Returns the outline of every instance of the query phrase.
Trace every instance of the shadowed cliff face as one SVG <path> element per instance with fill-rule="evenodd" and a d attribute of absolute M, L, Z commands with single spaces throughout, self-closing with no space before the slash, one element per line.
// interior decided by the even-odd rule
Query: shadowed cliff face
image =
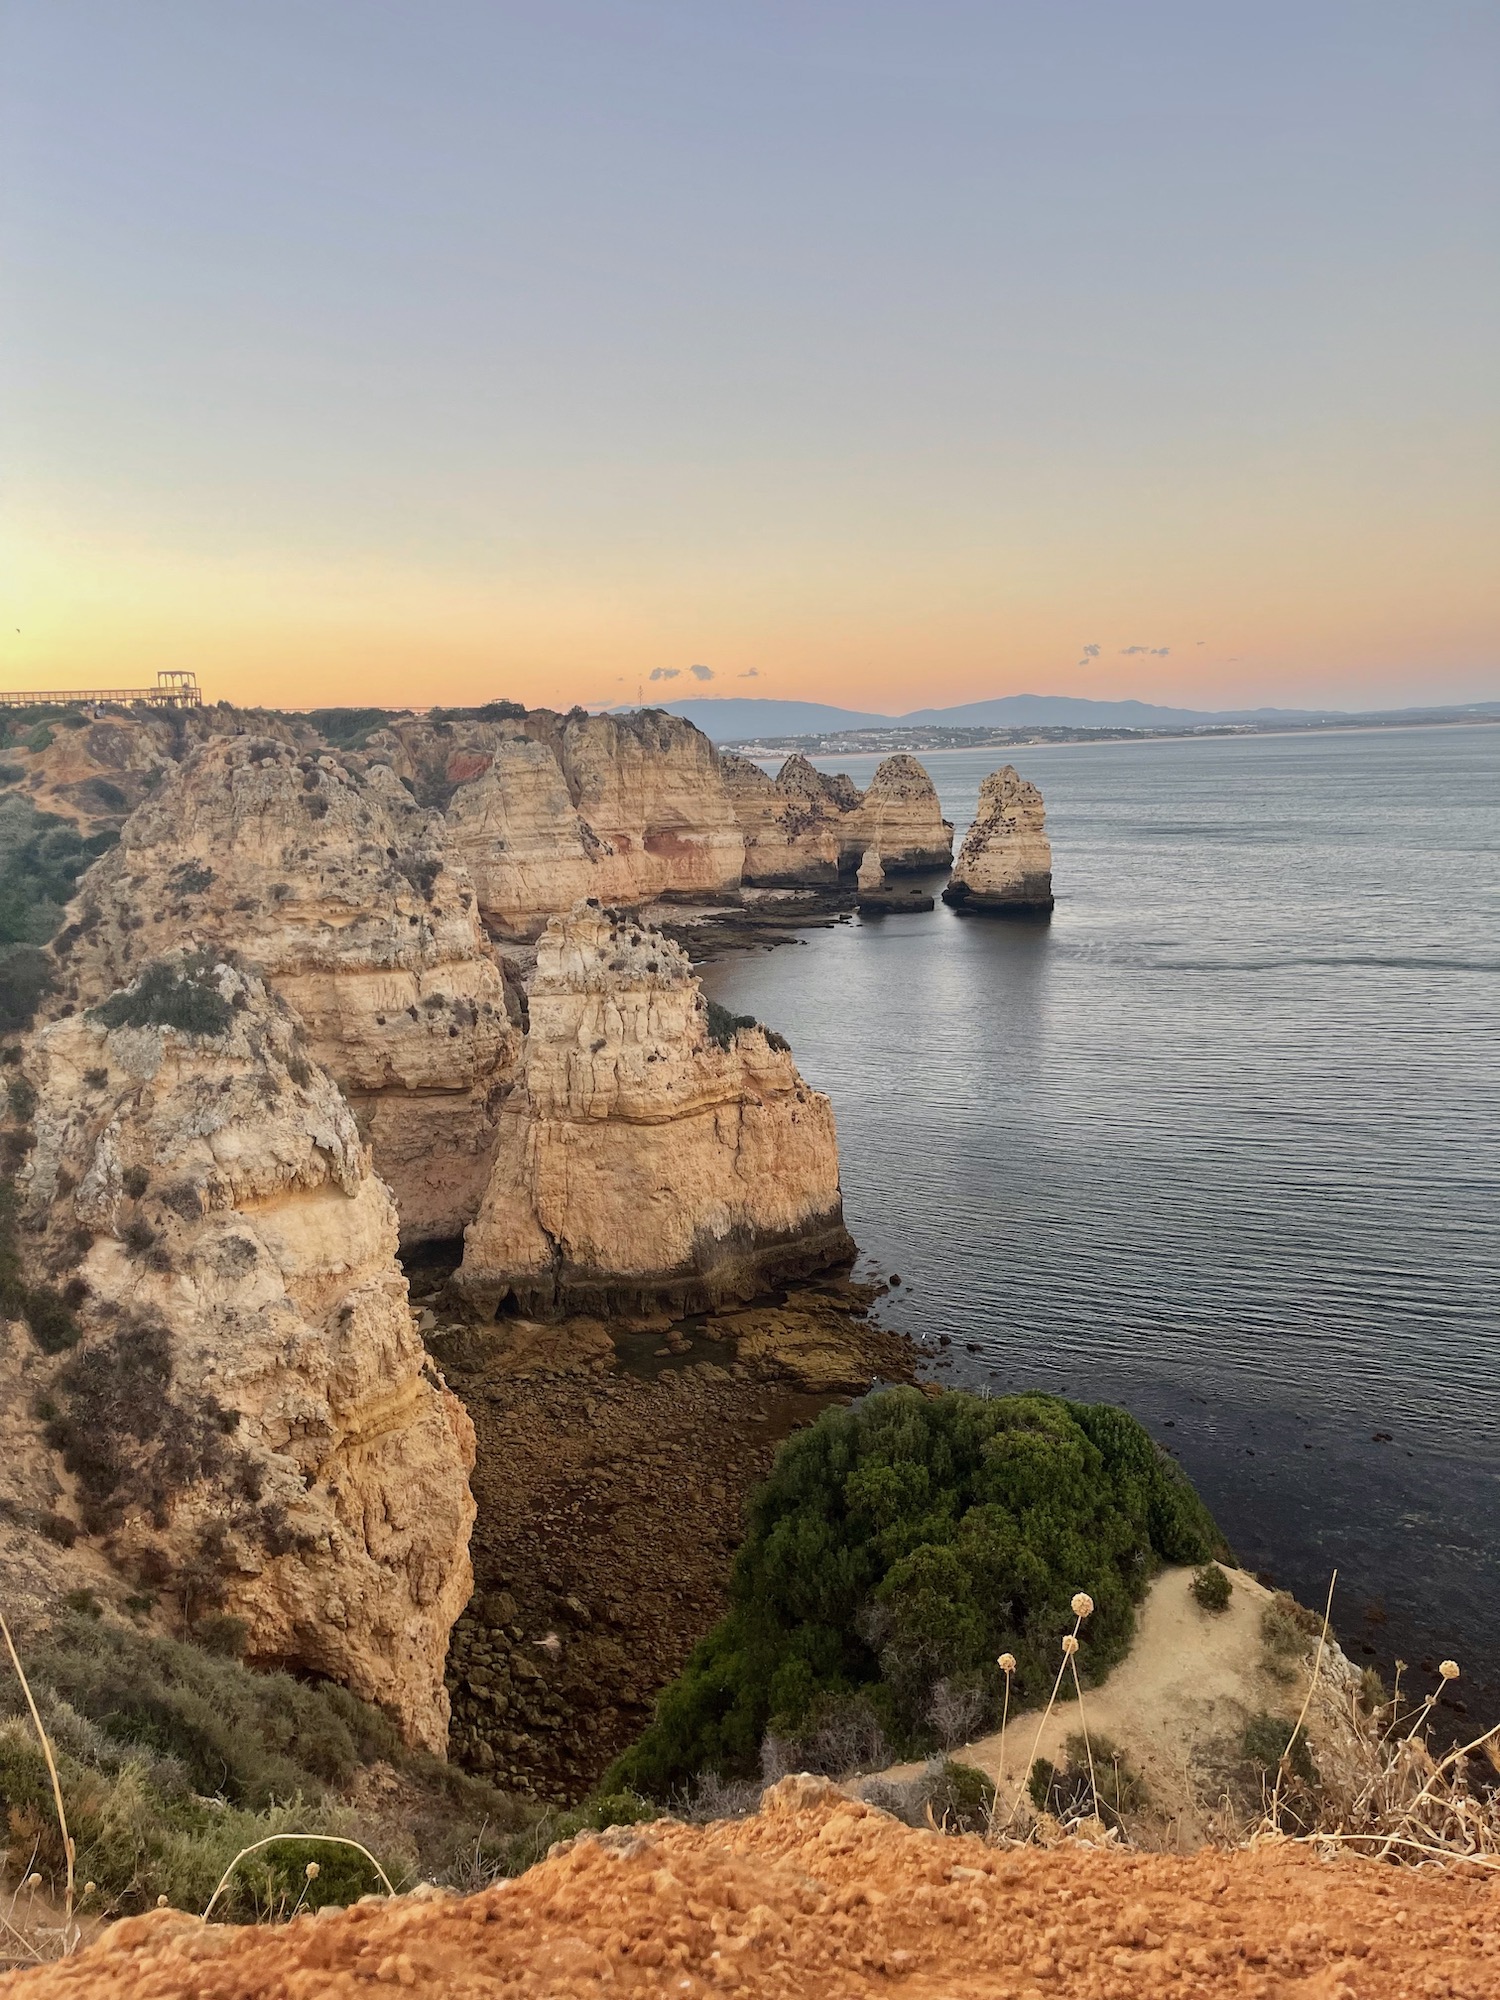
<path fill-rule="evenodd" d="M 522 1076 L 502 1115 L 493 1175 L 479 1216 L 468 1232 L 460 1281 L 471 1298 L 491 1304 L 510 1296 L 527 1311 L 663 1303 L 679 1311 L 750 1293 L 777 1277 L 799 1275 L 852 1253 L 843 1225 L 832 1111 L 827 1098 L 804 1085 L 788 1052 L 757 1026 L 710 1033 L 708 1009 L 685 955 L 661 934 L 635 921 L 586 903 L 549 925 L 539 944 Z"/>
<path fill-rule="evenodd" d="M 53 948 L 61 968 L 55 1005 L 97 1002 L 165 949 L 196 941 L 227 949 L 267 978 L 300 1015 L 312 1054 L 338 1079 L 374 1148 L 376 1167 L 396 1193 L 407 1242 L 456 1235 L 475 1211 L 489 1172 L 498 1103 L 515 1072 L 521 1038 L 508 1017 L 502 977 L 488 950 L 469 879 L 445 857 L 439 824 L 380 761 L 301 752 L 267 739 L 246 737 L 213 742 L 188 760 L 127 823 L 119 846 L 92 868 Z"/>
<path fill-rule="evenodd" d="M 31 1148 L 18 1177 L 27 1259 L 38 1273 L 70 1273 L 71 1320 L 51 1361 L 34 1363 L 61 1488 L 55 1504 L 127 1578 L 176 1607 L 186 1625 L 215 1610 L 245 1618 L 251 1659 L 326 1675 L 392 1711 L 412 1741 L 442 1751 L 448 1717 L 441 1677 L 449 1629 L 468 1598 L 473 1433 L 463 1409 L 429 1372 L 396 1256 L 397 1216 L 335 1083 L 309 1055 L 294 1016 L 259 982 L 205 956 L 161 962 L 131 994 L 41 1030 L 28 1049 L 24 1071 L 34 1096 Z"/>
<path fill-rule="evenodd" d="M 1050 845 L 1045 832 L 1045 811 L 1041 791 L 1009 765 L 983 779 L 976 815 L 959 852 L 945 899 L 960 906 L 1003 912 L 1049 912 L 1053 906 Z"/>

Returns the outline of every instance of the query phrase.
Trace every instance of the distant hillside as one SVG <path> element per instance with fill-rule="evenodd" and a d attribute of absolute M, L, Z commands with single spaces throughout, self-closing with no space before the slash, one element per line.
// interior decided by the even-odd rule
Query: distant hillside
<path fill-rule="evenodd" d="M 1249 724 L 1264 727 L 1420 719 L 1478 719 L 1497 714 L 1500 704 L 1484 703 L 1389 711 L 1340 712 L 1329 709 L 1288 709 L 1269 707 L 1228 711 L 1200 711 L 1128 700 L 1116 701 L 1020 694 L 942 708 L 926 708 L 896 716 L 805 701 L 734 697 L 667 700 L 653 705 L 689 720 L 717 743 L 745 742 L 914 725 L 971 728 L 1175 729 Z"/>
<path fill-rule="evenodd" d="M 889 727 L 897 718 L 871 712 L 853 711 L 826 704 L 802 701 L 728 697 L 670 700 L 651 704 L 690 721 L 716 742 L 743 741 L 762 737 L 820 733 L 848 728 Z"/>

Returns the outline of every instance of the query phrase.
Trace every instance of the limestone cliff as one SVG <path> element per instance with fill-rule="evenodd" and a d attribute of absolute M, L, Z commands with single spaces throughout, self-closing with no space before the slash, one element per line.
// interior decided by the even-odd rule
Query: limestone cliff
<path fill-rule="evenodd" d="M 981 785 L 977 813 L 958 855 L 950 883 L 944 891 L 945 900 L 960 907 L 1006 914 L 1045 914 L 1053 909 L 1050 844 L 1045 833 L 1045 808 L 1040 790 L 1009 765 L 988 775 Z"/>
<path fill-rule="evenodd" d="M 852 819 L 863 799 L 847 777 L 827 777 L 799 755 L 786 760 L 774 781 L 755 763 L 732 752 L 719 754 L 725 780 L 744 844 L 743 880 L 750 886 L 835 886 L 846 863 L 852 836 Z"/>
<path fill-rule="evenodd" d="M 310 1056 L 295 1016 L 259 981 L 206 954 L 157 962 L 125 993 L 39 1031 L 25 1053 L 32 1140 L 17 1182 L 27 1266 L 68 1284 L 45 1318 L 26 1308 L 53 1351 L 43 1413 L 64 1489 L 55 1507 L 179 1625 L 218 1610 L 246 1620 L 249 1658 L 330 1677 L 391 1710 L 412 1740 L 441 1751 L 448 1717 L 442 1676 L 448 1631 L 469 1595 L 471 1424 L 427 1364 L 396 1259 L 397 1215 L 335 1083 Z"/>
<path fill-rule="evenodd" d="M 853 857 L 872 846 L 879 851 L 886 874 L 945 867 L 953 860 L 953 826 L 943 818 L 939 799 L 928 772 L 916 758 L 903 753 L 886 758 L 876 770 L 858 812 Z"/>
<path fill-rule="evenodd" d="M 179 944 L 204 943 L 232 949 L 267 978 L 303 1019 L 310 1048 L 346 1093 L 374 1150 L 376 1168 L 395 1190 L 407 1242 L 457 1235 L 475 1212 L 488 1175 L 498 1104 L 515 1073 L 521 1037 L 508 1017 L 502 975 L 487 948 L 469 878 L 445 856 L 441 827 L 382 761 L 305 752 L 267 738 L 247 736 L 212 741 L 187 760 L 127 822 L 119 845 L 91 869 L 54 948 L 62 970 L 56 1004 L 89 1005 L 133 977 L 144 962 Z"/>
<path fill-rule="evenodd" d="M 563 714 L 499 703 L 476 715 L 397 718 L 370 747 L 390 752 L 394 768 L 421 800 L 444 811 L 447 850 L 472 877 L 484 921 L 496 937 L 510 942 L 534 939 L 548 919 L 587 897 L 634 905 L 665 899 L 737 901 L 744 847 L 717 755 L 709 739 L 687 722 L 653 709 L 622 716 L 593 716 L 579 708 Z"/>
<path fill-rule="evenodd" d="M 656 931 L 589 902 L 549 924 L 539 943 L 522 1077 L 503 1110 L 492 1180 L 479 1216 L 468 1230 L 460 1283 L 473 1299 L 493 1306 L 509 1297 L 525 1312 L 663 1303 L 680 1311 L 750 1293 L 772 1279 L 809 1271 L 853 1253 L 842 1219 L 833 1116 L 828 1099 L 805 1086 L 781 1038 L 710 1011 L 683 952 Z"/>

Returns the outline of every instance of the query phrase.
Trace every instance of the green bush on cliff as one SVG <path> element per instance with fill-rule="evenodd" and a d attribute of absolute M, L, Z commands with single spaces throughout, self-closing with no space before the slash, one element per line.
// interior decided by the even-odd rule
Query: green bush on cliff
<path fill-rule="evenodd" d="M 151 964 L 132 985 L 117 992 L 91 1011 L 109 1028 L 156 1025 L 202 1036 L 219 1036 L 226 1032 L 233 1020 L 233 1008 L 219 992 L 213 981 L 214 956 L 202 951 L 179 962 L 161 959 Z"/>
<path fill-rule="evenodd" d="M 202 1910 L 226 1865 L 243 1848 L 270 1835 L 327 1833 L 359 1839 L 379 1857 L 399 1889 L 423 1877 L 472 1886 L 536 1860 L 554 1836 L 548 1815 L 424 1754 L 405 1751 L 390 1719 L 339 1687 L 252 1671 L 238 1661 L 116 1622 L 91 1604 L 60 1615 L 46 1638 L 20 1644 L 56 1758 L 77 1850 L 77 1879 L 97 1884 L 84 1913 L 120 1913 L 153 1907 L 159 1895 L 181 1908 Z M 19 1687 L 7 1669 L 0 1677 L 0 1863 L 17 1877 L 34 1869 L 57 1891 L 66 1869 L 48 1774 Z M 248 1918 L 351 1900 L 380 1885 L 368 1863 L 348 1849 L 293 1839 L 243 1863 L 218 1909 L 227 1918 Z M 360 1783 L 373 1763 L 399 1782 L 399 1810 L 361 1797 Z"/>
<path fill-rule="evenodd" d="M 614 1766 L 604 1785 L 662 1798 L 700 1772 L 747 1773 L 756 1768 L 763 1736 L 811 1740 L 833 1715 L 866 1710 L 895 1750 L 916 1753 L 929 1747 L 936 1684 L 977 1689 L 994 1710 L 1001 1651 L 1017 1656 L 1013 1706 L 1044 1701 L 1058 1662 L 1060 1636 L 1073 1625 L 1069 1599 L 1082 1588 L 1095 1600 L 1078 1659 L 1085 1678 L 1096 1679 L 1125 1654 L 1134 1629 L 1134 1605 L 1162 1563 L 1202 1563 L 1222 1546 L 1214 1523 L 1184 1478 L 1135 1421 L 1120 1410 L 1033 1393 L 993 1399 L 895 1388 L 823 1417 L 782 1447 L 767 1483 L 752 1501 L 748 1534 L 731 1574 L 731 1611 L 694 1651 L 684 1672 L 661 1696 L 652 1728 Z"/>

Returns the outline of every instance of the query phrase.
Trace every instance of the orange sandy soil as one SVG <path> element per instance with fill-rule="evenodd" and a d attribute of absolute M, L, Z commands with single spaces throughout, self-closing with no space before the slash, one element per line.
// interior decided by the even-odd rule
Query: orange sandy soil
<path fill-rule="evenodd" d="M 1349 1858 L 1331 1864 L 1296 1848 L 1170 1856 L 1071 1847 L 995 1851 L 979 1841 L 917 1833 L 810 1780 L 790 1779 L 755 1818 L 692 1828 L 672 1822 L 584 1837 L 517 1880 L 465 1899 L 433 1891 L 300 1919 L 280 1929 L 209 1927 L 169 1910 L 121 1921 L 77 1959 L 0 1980 L 2 2000 L 339 2000 L 383 1987 L 460 2000 L 503 1994 L 578 2000 L 594 1995 L 691 1996 L 725 1992 L 790 2000 L 845 2000 L 888 1993 L 909 2000 L 1155 1999 L 1163 1995 L 1297 1996 L 1303 2000 L 1495 2000 L 1500 1993 L 1500 1883 L 1473 1870 L 1410 1870 Z"/>

